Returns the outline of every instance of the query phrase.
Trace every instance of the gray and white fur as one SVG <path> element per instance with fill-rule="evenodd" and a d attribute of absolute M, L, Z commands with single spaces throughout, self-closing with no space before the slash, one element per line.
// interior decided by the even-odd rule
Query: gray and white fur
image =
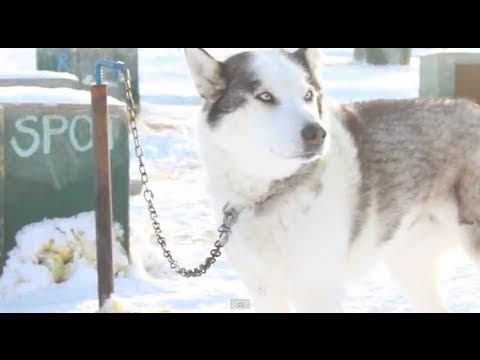
<path fill-rule="evenodd" d="M 380 261 L 384 260 L 392 276 L 402 288 L 416 310 L 424 312 L 444 312 L 446 308 L 438 293 L 437 260 L 444 250 L 459 245 L 480 265 L 480 106 L 466 100 L 431 99 L 379 100 L 337 105 L 322 95 L 319 49 L 300 49 L 292 53 L 282 50 L 263 50 L 239 53 L 222 62 L 215 59 L 203 49 L 185 49 L 186 59 L 198 92 L 205 100 L 197 126 L 201 153 L 208 173 L 210 193 L 217 209 L 227 202 L 243 210 L 226 249 L 229 260 L 249 289 L 256 310 L 262 312 L 341 312 L 347 282 L 363 274 Z"/>

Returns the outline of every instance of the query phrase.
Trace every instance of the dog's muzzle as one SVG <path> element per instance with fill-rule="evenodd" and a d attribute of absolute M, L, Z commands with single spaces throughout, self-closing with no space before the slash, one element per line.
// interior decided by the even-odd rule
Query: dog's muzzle
<path fill-rule="evenodd" d="M 303 142 L 303 149 L 307 158 L 317 154 L 321 149 L 327 135 L 326 130 L 319 124 L 315 122 L 310 122 L 305 125 L 301 131 L 301 135 Z"/>

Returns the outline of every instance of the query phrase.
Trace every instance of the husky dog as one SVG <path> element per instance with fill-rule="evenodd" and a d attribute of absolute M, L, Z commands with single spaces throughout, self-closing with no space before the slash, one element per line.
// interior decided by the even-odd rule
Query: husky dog
<path fill-rule="evenodd" d="M 347 281 L 365 273 L 379 260 L 383 261 L 417 312 L 443 312 L 447 310 L 439 295 L 436 266 L 439 255 L 450 246 L 460 245 L 480 264 L 480 107 L 467 100 L 431 99 L 378 100 L 346 104 L 334 104 L 323 97 L 320 73 L 321 60 L 318 49 L 301 49 L 290 52 L 282 49 L 249 51 L 236 54 L 223 61 L 216 60 L 203 49 L 185 49 L 185 56 L 194 83 L 204 102 L 198 127 L 201 154 L 208 174 L 210 192 L 218 209 L 228 202 L 240 213 L 225 249 L 231 263 L 250 291 L 255 310 L 259 312 L 341 312 Z"/>

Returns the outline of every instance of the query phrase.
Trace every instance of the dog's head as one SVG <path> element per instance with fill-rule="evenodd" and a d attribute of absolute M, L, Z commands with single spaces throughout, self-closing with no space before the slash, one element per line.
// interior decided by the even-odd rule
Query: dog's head
<path fill-rule="evenodd" d="M 185 49 L 186 60 L 198 93 L 205 100 L 201 128 L 203 140 L 214 144 L 243 170 L 253 174 L 279 177 L 291 175 L 304 163 L 317 159 L 325 150 L 328 137 L 326 127 L 322 120 L 322 98 L 319 74 L 320 61 L 318 49 L 301 49 L 292 53 L 284 50 L 264 50 L 239 53 L 222 62 L 215 59 L 203 49 Z"/>

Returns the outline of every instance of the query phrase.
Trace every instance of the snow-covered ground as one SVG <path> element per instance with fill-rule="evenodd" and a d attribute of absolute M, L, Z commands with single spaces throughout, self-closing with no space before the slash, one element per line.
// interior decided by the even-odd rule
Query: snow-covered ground
<path fill-rule="evenodd" d="M 195 266 L 204 260 L 215 239 L 218 224 L 213 221 L 212 210 L 204 190 L 204 169 L 197 153 L 191 130 L 200 102 L 186 68 L 180 49 L 140 49 L 139 53 L 142 112 L 141 139 L 144 149 L 150 180 L 161 225 L 169 247 L 180 262 L 188 267 Z M 94 312 L 98 310 L 95 263 L 94 214 L 90 212 L 66 219 L 50 219 L 26 226 L 17 236 L 18 246 L 9 253 L 9 258 L 0 281 L 0 312 Z M 130 201 L 132 265 L 129 265 L 120 247 L 116 245 L 114 254 L 115 286 L 115 299 L 121 306 L 120 310 L 138 312 L 231 312 L 230 299 L 248 299 L 248 291 L 222 257 L 204 277 L 192 279 L 182 278 L 171 272 L 160 248 L 155 242 L 143 196 L 133 196 Z M 325 49 L 324 88 L 326 94 L 340 101 L 380 98 L 415 97 L 418 93 L 418 58 L 414 58 L 410 66 L 376 67 L 351 63 L 353 49 Z M 454 253 L 444 261 L 441 273 L 441 291 L 451 312 L 480 312 L 480 278 L 470 260 L 461 253 Z M 383 268 L 379 267 L 371 275 L 350 288 L 344 305 L 347 312 L 409 312 L 413 310 Z M 0 73 L 31 73 L 35 68 L 35 49 L 0 49 Z M 240 49 L 207 49 L 222 59 Z M 135 158 L 132 157 L 131 178 L 139 178 Z M 427 50 L 418 49 L 414 53 L 416 57 Z"/>

